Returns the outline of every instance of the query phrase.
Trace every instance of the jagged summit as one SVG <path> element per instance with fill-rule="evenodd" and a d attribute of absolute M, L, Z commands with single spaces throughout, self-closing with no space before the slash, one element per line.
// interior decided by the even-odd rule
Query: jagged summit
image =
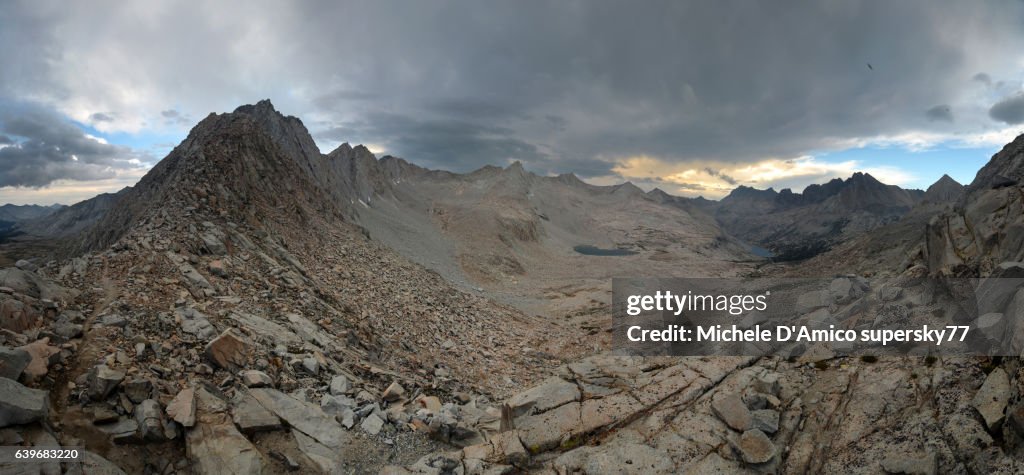
<path fill-rule="evenodd" d="M 952 203 L 958 200 L 963 194 L 965 187 L 947 174 L 944 174 L 941 178 L 927 188 L 922 200 L 931 203 Z"/>

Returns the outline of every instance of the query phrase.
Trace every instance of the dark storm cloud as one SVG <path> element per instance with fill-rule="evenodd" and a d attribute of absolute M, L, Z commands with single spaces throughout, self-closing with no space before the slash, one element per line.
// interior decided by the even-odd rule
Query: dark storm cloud
<path fill-rule="evenodd" d="M 115 177 L 118 170 L 137 168 L 139 164 L 130 160 L 148 159 L 126 148 L 103 143 L 87 136 L 77 127 L 54 112 L 35 105 L 19 105 L 3 104 L 0 108 L 0 132 L 20 138 L 13 145 L 0 148 L 0 187 L 11 186 L 42 187 L 60 179 L 93 180 Z"/>
<path fill-rule="evenodd" d="M 317 96 L 311 102 L 317 107 L 326 110 L 336 109 L 345 107 L 354 101 L 369 101 L 379 98 L 374 94 L 365 92 L 346 90 L 341 90 L 326 94 Z"/>
<path fill-rule="evenodd" d="M 889 136 L 922 132 L 971 134 L 992 125 L 981 106 L 965 93 L 971 80 L 993 84 L 992 78 L 1018 77 L 1024 3 L 1006 0 L 979 3 L 948 0 L 871 1 L 713 2 L 576 0 L 502 3 L 447 0 L 428 2 L 379 1 L 258 3 L 208 2 L 199 7 L 154 0 L 144 8 L 74 2 L 57 9 L 29 1 L 6 5 L 0 21 L 0 97 L 45 96 L 57 105 L 87 97 L 88 106 L 77 104 L 61 110 L 104 110 L 118 118 L 111 126 L 134 132 L 144 123 L 180 128 L 211 111 L 233 110 L 241 102 L 270 96 L 280 109 L 311 124 L 323 148 L 342 141 L 373 143 L 412 161 L 459 172 L 518 158 L 534 170 L 602 173 L 618 158 L 643 155 L 667 161 L 695 160 L 741 162 L 771 157 L 792 157 Z M 926 112 L 938 103 L 957 108 L 956 124 L 947 115 Z M 130 74 L 80 76 L 79 72 L 123 71 Z"/>
<path fill-rule="evenodd" d="M 989 110 L 989 114 L 992 119 L 1010 124 L 1019 124 L 1024 122 L 1024 91 L 1005 98 L 993 105 Z"/>
<path fill-rule="evenodd" d="M 12 139 L 11 138 L 4 135 L 0 135 L 0 145 L 5 145 L 12 144 L 14 143 Z"/>
<path fill-rule="evenodd" d="M 937 121 L 954 122 L 951 106 L 945 104 L 941 104 L 932 107 L 925 111 L 925 115 L 929 121 Z"/>
<path fill-rule="evenodd" d="M 954 2 L 786 2 L 782 4 L 717 2 L 568 2 L 497 5 L 471 3 L 415 4 L 399 20 L 386 13 L 395 6 L 386 2 L 337 8 L 325 6 L 310 27 L 329 36 L 312 50 L 315 57 L 343 57 L 359 68 L 345 68 L 345 78 L 354 90 L 373 92 L 382 99 L 361 106 L 350 101 L 337 113 L 361 116 L 360 140 L 388 145 L 388 151 L 416 161 L 424 156 L 449 168 L 474 167 L 521 152 L 523 162 L 549 162 L 563 157 L 590 158 L 647 155 L 670 161 L 699 159 L 737 162 L 769 157 L 793 157 L 867 137 L 890 136 L 930 129 L 947 131 L 953 114 L 930 108 L 955 96 L 995 52 L 969 49 L 968 43 L 948 40 L 953 36 L 1006 39 L 1006 44 L 1022 46 L 1016 25 L 1021 5 L 1009 2 L 967 6 Z M 346 29 L 328 29 L 324 23 L 342 11 L 367 20 Z M 368 114 L 382 108 L 399 112 L 410 121 L 398 124 L 389 116 Z M 360 42 L 381 22 L 389 24 L 388 33 Z M 509 132 L 482 132 L 479 128 L 500 127 Z M 423 129 L 439 126 L 438 135 L 427 135 Z"/>
<path fill-rule="evenodd" d="M 90 122 L 95 122 L 93 123 L 102 122 L 113 122 L 114 120 L 113 116 L 103 113 L 97 112 L 92 114 L 91 114 L 89 118 Z"/>
<path fill-rule="evenodd" d="M 316 137 L 330 140 L 374 143 L 376 137 L 385 138 L 389 154 L 412 158 L 416 163 L 433 167 L 454 168 L 464 170 L 476 168 L 485 164 L 498 164 L 513 160 L 541 162 L 548 157 L 534 145 L 515 138 L 515 131 L 506 128 L 452 119 L 417 119 L 402 115 L 386 113 L 372 113 L 363 121 L 345 124 L 317 133 Z"/>

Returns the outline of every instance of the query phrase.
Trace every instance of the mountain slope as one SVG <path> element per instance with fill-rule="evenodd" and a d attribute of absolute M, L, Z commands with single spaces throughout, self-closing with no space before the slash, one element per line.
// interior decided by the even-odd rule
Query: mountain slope
<path fill-rule="evenodd" d="M 352 220 L 368 230 L 370 236 L 449 279 L 470 288 L 483 288 L 532 313 L 567 313 L 602 302 L 611 276 L 652 272 L 670 275 L 686 269 L 708 275 L 733 275 L 758 259 L 702 212 L 667 195 L 649 194 L 629 183 L 613 186 L 592 186 L 571 175 L 544 177 L 528 172 L 518 161 L 505 168 L 487 166 L 467 174 L 428 170 L 394 157 L 375 158 L 367 149 L 344 144 L 330 155 L 349 194 Z M 590 248 L 598 248 L 597 254 L 620 254 L 615 256 L 587 254 Z M 573 299 L 556 297 L 572 293 Z"/>
<path fill-rule="evenodd" d="M 784 188 L 780 193 L 772 189 L 761 190 L 740 186 L 719 202 L 708 202 L 704 204 L 727 231 L 740 238 L 767 248 L 774 252 L 777 260 L 799 260 L 818 254 L 837 244 L 884 224 L 894 222 L 913 208 L 925 194 L 918 190 L 906 190 L 896 186 L 883 184 L 869 174 L 859 172 L 845 180 L 836 179 L 821 185 L 810 185 L 800 195 Z"/>

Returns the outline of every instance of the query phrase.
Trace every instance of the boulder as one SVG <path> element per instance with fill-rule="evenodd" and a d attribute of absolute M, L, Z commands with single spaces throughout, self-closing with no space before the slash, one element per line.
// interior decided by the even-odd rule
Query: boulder
<path fill-rule="evenodd" d="M 405 389 L 397 382 L 392 382 L 385 390 L 382 395 L 382 399 L 387 402 L 393 402 L 399 400 L 403 398 L 405 393 Z"/>
<path fill-rule="evenodd" d="M 573 401 L 579 401 L 581 396 L 577 385 L 557 377 L 552 377 L 545 380 L 541 384 L 514 396 L 505 403 L 511 408 L 513 417 L 517 418 L 526 415 L 544 412 Z"/>
<path fill-rule="evenodd" d="M 776 454 L 776 448 L 772 442 L 765 433 L 757 429 L 752 429 L 744 432 L 734 444 L 734 446 L 739 453 L 744 462 L 755 464 L 765 463 L 771 460 Z"/>
<path fill-rule="evenodd" d="M 739 431 L 744 431 L 751 428 L 753 421 L 753 416 L 740 397 L 734 394 L 730 394 L 713 400 L 711 406 L 715 415 L 733 429 Z"/>
<path fill-rule="evenodd" d="M 245 434 L 250 434 L 261 431 L 277 430 L 282 427 L 280 419 L 261 405 L 251 394 L 243 393 L 238 396 L 237 400 L 232 409 L 232 419 L 236 426 Z"/>
<path fill-rule="evenodd" d="M 186 437 L 186 452 L 191 464 L 191 472 L 202 475 L 262 473 L 266 464 L 264 458 L 254 445 L 237 429 L 226 412 L 228 404 L 217 390 L 202 384 L 194 390 L 195 416 L 195 427 L 188 431 Z"/>
<path fill-rule="evenodd" d="M 223 242 L 214 234 L 209 232 L 203 234 L 201 237 L 203 247 L 209 254 L 216 255 L 223 255 L 227 254 L 227 249 Z"/>
<path fill-rule="evenodd" d="M 192 388 L 186 388 L 179 392 L 171 401 L 167 406 L 166 411 L 170 418 L 185 427 L 191 427 L 195 425 L 196 419 L 195 390 Z"/>
<path fill-rule="evenodd" d="M 371 435 L 377 435 L 382 429 L 385 421 L 375 413 L 373 413 L 364 418 L 360 426 L 365 432 Z"/>
<path fill-rule="evenodd" d="M 126 318 L 119 314 L 109 314 L 101 317 L 99 322 L 102 326 L 109 327 L 124 328 L 128 323 Z"/>
<path fill-rule="evenodd" d="M 159 404 L 156 400 L 150 399 L 144 400 L 135 407 L 135 420 L 138 425 L 139 437 L 148 441 L 159 441 L 165 439 L 163 415 Z"/>
<path fill-rule="evenodd" d="M 262 387 L 273 387 L 273 379 L 264 372 L 256 370 L 246 370 L 239 373 L 243 384 L 247 387 L 257 388 Z"/>
<path fill-rule="evenodd" d="M 245 475 L 262 473 L 266 464 L 262 456 L 255 446 L 230 423 L 200 423 L 186 434 L 186 452 L 191 463 L 191 471 L 198 475 Z"/>
<path fill-rule="evenodd" d="M 88 396 L 92 399 L 97 401 L 106 399 L 122 381 L 126 377 L 124 372 L 111 369 L 105 365 L 101 364 L 93 368 L 88 375 Z"/>
<path fill-rule="evenodd" d="M 28 388 L 15 381 L 5 378 L 0 378 L 0 427 L 25 424 L 46 419 L 49 407 L 49 400 L 47 391 Z"/>
<path fill-rule="evenodd" d="M 771 409 L 762 409 L 758 410 L 752 411 L 752 427 L 761 431 L 767 434 L 773 434 L 777 432 L 779 428 L 779 424 L 780 416 L 779 412 Z"/>
<path fill-rule="evenodd" d="M 315 439 L 320 443 L 330 448 L 337 449 L 348 439 L 348 435 L 335 420 L 332 416 L 327 415 L 318 407 L 287 395 L 277 390 L 269 388 L 254 388 L 249 391 L 262 406 L 287 423 L 293 429 L 298 430 Z"/>
<path fill-rule="evenodd" d="M 49 344 L 49 338 L 44 338 L 18 348 L 28 353 L 30 357 L 30 361 L 23 371 L 24 377 L 28 380 L 33 380 L 47 375 L 49 366 L 54 362 L 53 358 L 57 357 L 60 353 L 60 349 Z"/>
<path fill-rule="evenodd" d="M 297 448 L 311 461 L 317 466 L 321 473 L 329 474 L 342 473 L 342 465 L 341 452 L 327 447 L 299 431 L 292 432 Z"/>
<path fill-rule="evenodd" d="M 973 399 L 972 404 L 981 416 L 987 428 L 991 431 L 998 430 L 1004 419 L 1007 405 L 1011 396 L 1010 382 L 1007 373 L 1001 368 L 996 367 L 987 377 L 985 381 Z"/>
<path fill-rule="evenodd" d="M 133 403 L 138 404 L 151 397 L 153 390 L 153 384 L 148 380 L 140 378 L 133 378 L 133 379 L 126 381 L 124 385 L 124 393 Z"/>
<path fill-rule="evenodd" d="M 183 332 L 193 335 L 197 338 L 204 340 L 214 337 L 216 334 L 216 329 L 209 321 L 206 315 L 193 308 L 186 308 L 182 307 L 175 310 L 176 317 Z"/>
<path fill-rule="evenodd" d="M 0 378 L 5 378 L 17 381 L 25 369 L 32 360 L 32 356 L 25 350 L 21 348 L 11 348 L 0 346 Z"/>
<path fill-rule="evenodd" d="M 347 392 L 350 388 L 350 384 L 348 378 L 344 375 L 337 375 L 332 378 L 329 386 L 330 394 L 333 395 L 341 395 Z"/>
<path fill-rule="evenodd" d="M 219 336 L 207 344 L 205 348 L 205 354 L 208 359 L 218 367 L 230 370 L 240 369 L 247 364 L 249 348 L 245 340 L 231 329 L 227 329 Z"/>

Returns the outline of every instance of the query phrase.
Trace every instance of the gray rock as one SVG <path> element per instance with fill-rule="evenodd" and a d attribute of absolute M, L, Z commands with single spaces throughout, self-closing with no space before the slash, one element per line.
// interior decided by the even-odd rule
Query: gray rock
<path fill-rule="evenodd" d="M 11 348 L 0 346 L 0 378 L 5 378 L 17 381 L 32 359 L 30 354 L 25 350 L 17 348 Z"/>
<path fill-rule="evenodd" d="M 351 429 L 355 424 L 355 412 L 351 409 L 343 409 L 340 414 L 341 415 L 336 416 L 337 420 L 347 429 Z"/>
<path fill-rule="evenodd" d="M 202 340 L 213 338 L 216 334 L 216 329 L 209 321 L 206 315 L 193 308 L 177 308 L 175 312 L 180 322 L 181 330 Z"/>
<path fill-rule="evenodd" d="M 733 429 L 739 431 L 744 431 L 751 428 L 753 421 L 752 415 L 739 396 L 731 394 L 713 400 L 711 406 L 715 415 Z"/>
<path fill-rule="evenodd" d="M 118 314 L 108 314 L 101 317 L 100 321 L 101 325 L 109 327 L 115 327 L 122 328 L 127 325 L 127 320 L 122 316 Z"/>
<path fill-rule="evenodd" d="M 1005 326 L 1004 315 L 1001 313 L 991 312 L 980 316 L 972 323 L 976 330 L 990 339 L 998 341 L 1004 336 Z"/>
<path fill-rule="evenodd" d="M 325 413 L 333 415 L 337 417 L 341 415 L 344 410 L 352 410 L 356 405 L 356 401 L 346 396 L 340 396 L 324 395 L 321 399 L 320 407 Z"/>
<path fill-rule="evenodd" d="M 887 285 L 879 290 L 879 298 L 884 302 L 889 302 L 897 300 L 900 296 L 902 290 L 898 287 L 891 285 Z"/>
<path fill-rule="evenodd" d="M 88 375 L 88 396 L 94 400 L 102 400 L 108 397 L 121 382 L 125 377 L 125 372 L 113 370 L 106 366 L 101 364 L 93 368 Z"/>
<path fill-rule="evenodd" d="M 223 255 L 227 254 L 227 249 L 223 242 L 214 234 L 209 232 L 202 235 L 201 238 L 203 245 L 207 252 L 214 255 Z"/>
<path fill-rule="evenodd" d="M 0 378 L 0 427 L 24 424 L 46 419 L 49 406 L 48 391 L 27 388 L 16 381 L 5 378 Z"/>
<path fill-rule="evenodd" d="M 900 453 L 891 455 L 882 460 L 881 464 L 882 468 L 886 473 L 893 474 L 918 475 L 935 475 L 937 472 L 937 460 L 934 453 L 924 455 L 916 457 Z"/>
<path fill-rule="evenodd" d="M 1006 410 L 1011 394 L 1010 382 L 1007 373 L 1001 368 L 996 367 L 989 375 L 973 399 L 972 404 L 982 417 L 988 429 L 994 431 L 1000 427 L 1005 417 Z"/>
<path fill-rule="evenodd" d="M 765 463 L 771 460 L 776 454 L 776 448 L 772 442 L 765 433 L 757 429 L 752 429 L 744 432 L 734 446 L 740 454 L 742 459 L 747 463 L 758 464 Z"/>
<path fill-rule="evenodd" d="M 334 419 L 325 413 L 318 407 L 303 401 L 298 400 L 274 389 L 266 388 L 256 388 L 251 390 L 251 393 L 262 406 L 286 422 L 293 428 L 302 432 L 328 447 L 337 449 L 347 440 L 348 435 Z"/>
<path fill-rule="evenodd" d="M 342 473 L 342 465 L 341 452 L 337 450 L 327 447 L 313 439 L 298 431 L 292 431 L 296 444 L 297 448 L 319 468 L 320 473 L 331 474 Z"/>
<path fill-rule="evenodd" d="M 271 377 L 262 371 L 254 370 L 245 370 L 240 373 L 240 375 L 242 382 L 245 386 L 253 388 L 266 387 L 273 387 L 273 381 Z"/>
<path fill-rule="evenodd" d="M 579 401 L 581 396 L 577 385 L 557 377 L 550 377 L 539 385 L 518 394 L 509 399 L 506 404 L 511 408 L 513 417 L 517 418 L 525 415 L 544 412 L 573 401 Z"/>
<path fill-rule="evenodd" d="M 365 432 L 371 435 L 377 435 L 381 430 L 383 428 L 384 422 L 377 414 L 369 414 L 362 422 L 360 426 Z"/>
<path fill-rule="evenodd" d="M 754 381 L 754 389 L 758 392 L 778 396 L 780 389 L 780 380 L 781 376 L 777 373 L 768 373 L 757 377 Z"/>
<path fill-rule="evenodd" d="M 348 378 L 344 375 L 337 375 L 332 378 L 329 386 L 330 394 L 335 395 L 341 395 L 347 392 L 350 388 L 350 384 Z"/>
<path fill-rule="evenodd" d="M 310 374 L 315 375 L 319 374 L 320 367 L 319 363 L 316 358 L 312 357 L 307 357 L 302 360 L 302 366 L 304 370 Z"/>
<path fill-rule="evenodd" d="M 819 308 L 828 307 L 831 303 L 831 293 L 827 290 L 820 290 L 805 293 L 799 296 L 795 305 L 795 311 L 799 314 L 806 314 Z"/>
<path fill-rule="evenodd" d="M 138 425 L 139 437 L 145 440 L 152 441 L 159 441 L 164 439 L 164 426 L 161 408 L 158 402 L 152 399 L 146 399 L 135 407 L 135 420 Z"/>
<path fill-rule="evenodd" d="M 149 380 L 138 378 L 126 381 L 124 385 L 124 393 L 132 402 L 138 404 L 151 397 L 153 388 L 153 384 Z"/>
<path fill-rule="evenodd" d="M 116 423 L 99 426 L 100 430 L 106 433 L 114 443 L 121 444 L 134 443 L 139 441 L 138 433 L 139 425 L 135 418 L 129 418 L 125 417 L 120 419 Z"/>
<path fill-rule="evenodd" d="M 83 325 L 72 323 L 68 321 L 59 321 L 54 324 L 53 331 L 55 335 L 59 336 L 65 340 L 69 340 L 81 337 L 83 333 Z"/>
<path fill-rule="evenodd" d="M 251 394 L 241 394 L 238 399 L 232 410 L 232 418 L 234 423 L 243 433 L 250 434 L 260 431 L 267 431 L 280 429 L 282 427 L 280 419 L 261 405 Z"/>
<path fill-rule="evenodd" d="M 780 415 L 777 411 L 769 409 L 761 409 L 752 411 L 753 424 L 752 425 L 754 429 L 758 429 L 767 434 L 773 434 L 778 432 Z"/>

